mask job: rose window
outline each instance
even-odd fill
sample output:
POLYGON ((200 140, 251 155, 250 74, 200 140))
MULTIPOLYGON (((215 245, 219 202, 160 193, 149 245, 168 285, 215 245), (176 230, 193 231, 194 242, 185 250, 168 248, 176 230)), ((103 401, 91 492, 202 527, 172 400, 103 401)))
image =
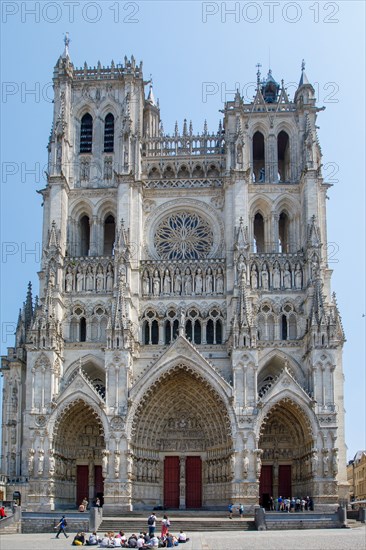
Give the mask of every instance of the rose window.
POLYGON ((206 258, 209 254, 211 250, 213 242, 213 233, 210 224, 198 214, 181 211, 173 214, 163 220, 157 228, 154 239, 154 245, 161 259, 175 260, 192 259, 199 259, 206 258))

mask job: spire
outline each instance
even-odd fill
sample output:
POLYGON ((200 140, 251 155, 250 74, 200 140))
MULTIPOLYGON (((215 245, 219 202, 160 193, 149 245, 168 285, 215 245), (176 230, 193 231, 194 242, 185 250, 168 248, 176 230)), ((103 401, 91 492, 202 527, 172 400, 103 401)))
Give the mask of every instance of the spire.
POLYGON ((249 248, 248 228, 243 226, 243 219, 241 216, 239 222, 239 227, 237 231, 235 246, 236 250, 237 250, 241 253, 246 253, 249 249, 249 248))
POLYGON ((120 278, 117 298, 115 316, 115 320, 114 324, 116 330, 127 329, 127 313, 125 295, 125 273, 123 269, 122 269, 120 274, 120 278))
POLYGON ((308 245, 314 248, 318 248, 321 246, 321 242, 319 228, 316 222, 316 218, 314 214, 311 219, 311 223, 309 224, 308 239, 308 245))
POLYGON ((51 229, 49 231, 49 237, 48 248, 55 247, 57 248, 58 246, 57 234, 56 229, 56 225, 55 220, 53 220, 51 225, 51 229))
POLYGON ((187 119, 184 119, 183 128, 183 136, 187 136, 188 135, 187 126, 187 119))
POLYGON ((299 88, 303 85, 310 84, 306 75, 305 70, 305 61, 303 58, 301 66, 301 75, 299 83, 299 88))
POLYGON ((62 55, 62 58, 67 59, 65 58, 70 58, 69 53, 69 47, 70 41, 69 34, 70 33, 66 32, 64 38, 64 42, 65 46, 64 51, 62 55))
POLYGON ((207 135, 208 131, 207 122, 206 118, 204 122, 203 134, 206 135, 207 135))
POLYGON ((153 91, 153 86, 151 81, 149 88, 149 91, 148 96, 146 101, 153 106, 156 106, 156 103, 153 91))
POLYGON ((261 88, 260 87, 261 76, 260 69, 262 65, 259 63, 258 62, 256 66, 257 68, 257 74, 256 72, 257 80, 257 89, 261 88))
POLYGON ((319 276, 314 282, 314 291, 312 309, 311 314, 312 324, 314 324, 314 320, 318 325, 325 321, 325 316, 324 299, 322 289, 322 282, 319 276))
POLYGON ((32 286, 31 282, 28 283, 28 287, 24 309, 24 314, 25 328, 26 330, 31 326, 33 315, 32 290, 32 286))
POLYGON ((250 326, 251 322, 250 314, 248 304, 246 293, 246 274, 244 269, 241 274, 240 287, 240 291, 237 312, 240 328, 246 328, 250 326))
POLYGON ((127 252, 128 250, 128 238, 127 233, 124 227, 124 221, 125 220, 121 219, 120 226, 120 231, 118 232, 117 239, 116 241, 117 245, 118 252, 122 253, 122 254, 127 252))

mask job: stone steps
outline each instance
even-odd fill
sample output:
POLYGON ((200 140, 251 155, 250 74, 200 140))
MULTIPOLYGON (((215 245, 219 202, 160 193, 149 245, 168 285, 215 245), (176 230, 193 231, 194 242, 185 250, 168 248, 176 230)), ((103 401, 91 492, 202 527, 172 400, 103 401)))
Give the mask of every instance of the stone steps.
MULTIPOLYGON (((187 533, 192 532, 215 531, 244 531, 255 530, 254 520, 250 519, 235 520, 223 519, 221 515, 221 519, 212 518, 179 518, 175 517, 171 522, 171 531, 176 535, 181 529, 187 533)), ((126 533, 148 531, 148 527, 146 517, 140 518, 141 519, 129 517, 120 518, 104 517, 98 529, 98 533, 112 531, 117 532, 122 529, 126 533)), ((157 534, 160 534, 161 522, 158 520, 156 530, 157 534)))

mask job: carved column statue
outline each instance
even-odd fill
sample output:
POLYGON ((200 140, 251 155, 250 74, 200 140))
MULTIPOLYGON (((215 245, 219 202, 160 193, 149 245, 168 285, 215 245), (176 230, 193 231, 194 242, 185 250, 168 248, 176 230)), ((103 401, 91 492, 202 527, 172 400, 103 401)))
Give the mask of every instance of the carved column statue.
POLYGON ((180 491, 179 508, 181 509, 185 509, 186 507, 186 457, 181 455, 180 460, 180 491))

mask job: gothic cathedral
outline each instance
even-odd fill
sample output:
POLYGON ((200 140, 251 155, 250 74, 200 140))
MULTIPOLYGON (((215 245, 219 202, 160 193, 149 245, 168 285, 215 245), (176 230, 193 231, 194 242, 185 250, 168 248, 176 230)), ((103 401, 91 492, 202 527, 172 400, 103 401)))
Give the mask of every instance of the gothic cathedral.
POLYGON ((322 156, 317 136, 315 92, 302 67, 300 83, 292 100, 270 72, 263 79, 258 70, 256 94, 249 104, 239 94, 225 104, 217 132, 195 132, 187 120, 170 135, 164 132, 151 83, 146 99, 142 65, 126 58, 120 65, 75 68, 70 60, 67 41, 54 70, 54 115, 49 144, 48 184, 40 192, 43 197, 43 253, 40 274, 40 298, 33 299, 30 286, 18 323, 15 345, 1 361, 4 384, 1 474, 6 477, 8 499, 17 490, 29 511, 74 508, 84 497, 104 499, 104 511, 142 509, 162 505, 172 508, 218 508, 230 501, 245 504, 247 511, 260 502, 265 507, 270 496, 312 497, 318 509, 335 505, 347 492, 344 420, 342 354, 344 334, 335 296, 330 290, 331 272, 327 263, 326 193, 329 186, 321 177, 322 156))

